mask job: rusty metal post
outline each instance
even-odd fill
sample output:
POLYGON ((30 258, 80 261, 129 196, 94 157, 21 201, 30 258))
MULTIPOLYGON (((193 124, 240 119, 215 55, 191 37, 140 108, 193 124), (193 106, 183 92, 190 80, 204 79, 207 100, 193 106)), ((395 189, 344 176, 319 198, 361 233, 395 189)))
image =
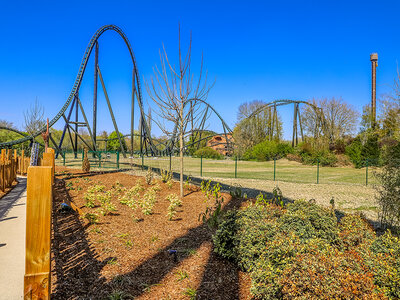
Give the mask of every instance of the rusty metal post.
POLYGON ((372 78, 371 93, 371 127, 375 129, 376 121, 376 69, 378 65, 378 54, 373 52, 370 56, 371 65, 372 69, 372 73, 371 80, 372 78))

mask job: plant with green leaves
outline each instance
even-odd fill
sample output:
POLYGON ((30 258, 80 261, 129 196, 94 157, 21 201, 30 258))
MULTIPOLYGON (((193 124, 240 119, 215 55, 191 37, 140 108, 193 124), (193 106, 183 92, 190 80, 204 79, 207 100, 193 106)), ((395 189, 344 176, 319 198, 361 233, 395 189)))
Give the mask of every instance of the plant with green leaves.
POLYGON ((147 185, 151 185, 153 178, 153 172, 151 167, 149 167, 146 174, 145 178, 147 185))
POLYGON ((164 169, 160 168, 160 175, 162 179, 162 182, 165 183, 166 183, 172 179, 172 174, 171 172, 164 169))
POLYGON ((234 187, 230 189, 230 194, 233 199, 238 199, 242 198, 243 195, 242 191, 242 189, 241 185, 234 185, 234 187))
POLYGON ((155 204, 157 201, 156 196, 156 192, 152 189, 150 189, 143 195, 142 199, 139 204, 142 209, 142 213, 145 215, 150 215, 153 213, 153 209, 155 204))
POLYGON ((101 207, 100 206, 99 212, 104 216, 109 214, 112 212, 116 211, 116 209, 115 205, 111 202, 112 196, 111 192, 109 191, 106 192, 97 194, 97 199, 100 203, 101 207))
POLYGON ((98 223, 99 217, 96 213, 86 213, 84 216, 84 218, 88 220, 89 223, 93 225, 93 224, 97 224, 98 223))

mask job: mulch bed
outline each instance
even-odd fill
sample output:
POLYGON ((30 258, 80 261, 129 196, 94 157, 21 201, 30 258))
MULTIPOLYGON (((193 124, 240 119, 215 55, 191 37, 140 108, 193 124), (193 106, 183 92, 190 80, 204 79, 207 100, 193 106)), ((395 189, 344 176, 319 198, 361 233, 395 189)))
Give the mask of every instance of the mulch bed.
MULTIPOLYGON (((100 216, 98 224, 90 225, 87 220, 75 212, 62 213, 59 209, 62 202, 72 202, 84 214, 88 212, 95 212, 98 208, 85 208, 84 195, 88 188, 97 184, 104 185, 108 191, 117 181, 128 189, 139 182, 146 188, 145 178, 117 172, 97 172, 83 173, 78 170, 56 167, 57 176, 55 181, 53 215, 52 262, 52 299, 107 299, 110 295, 119 293, 126 295, 122 299, 191 299, 190 292, 196 291, 196 299, 250 299, 250 280, 247 274, 238 271, 235 265, 220 258, 213 251, 211 230, 199 220, 199 215, 205 211, 207 204, 206 197, 197 187, 191 186, 187 191, 182 204, 173 220, 169 221, 166 215, 169 201, 165 199, 167 195, 174 193, 179 195, 179 182, 174 182, 171 189, 159 179, 153 180, 162 188, 157 193, 157 202, 152 215, 144 216, 139 208, 135 214, 137 219, 132 218, 133 211, 128 207, 119 203, 118 197, 124 193, 113 196, 113 202, 117 209, 112 215, 100 216), (167 250, 176 250, 176 256, 169 254, 167 250)), ((230 198, 230 194, 224 194, 224 209, 238 207, 243 204, 230 198)))

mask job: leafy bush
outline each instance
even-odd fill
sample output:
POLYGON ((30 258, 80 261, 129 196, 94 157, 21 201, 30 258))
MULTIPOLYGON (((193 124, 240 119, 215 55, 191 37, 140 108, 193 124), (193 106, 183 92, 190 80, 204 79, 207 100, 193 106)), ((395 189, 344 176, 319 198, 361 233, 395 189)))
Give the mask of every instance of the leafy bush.
POLYGON ((366 222, 364 218, 359 215, 354 215, 350 214, 343 217, 340 222, 339 227, 340 231, 339 236, 342 244, 345 250, 348 250, 358 246, 368 241, 372 240, 375 236, 374 232, 371 226, 366 222))
POLYGON ((315 165, 319 162, 322 166, 329 166, 333 167, 337 163, 337 159, 335 155, 332 153, 326 150, 318 150, 320 151, 306 152, 305 152, 301 154, 302 162, 305 164, 315 165))
POLYGON ((385 155, 385 165, 383 168, 381 173, 375 174, 381 185, 377 186, 378 194, 377 200, 380 207, 380 218, 382 223, 391 226, 400 226, 400 142, 399 144, 389 149, 385 155))
POLYGON ((400 299, 400 239, 392 235, 389 230, 385 234, 375 239, 371 246, 371 250, 374 255, 373 260, 370 262, 372 265, 374 276, 375 284, 379 286, 384 293, 389 297, 393 299, 400 299))
POLYGON ((368 267, 358 253, 354 251, 349 251, 341 252, 335 248, 329 248, 325 251, 306 252, 295 256, 290 265, 282 271, 282 275, 279 279, 279 285, 282 286, 281 294, 284 299, 292 298, 313 299, 382 299, 384 295, 376 291, 373 275, 368 267))
POLYGON ((354 139, 352 143, 346 147, 345 152, 349 157, 352 162, 356 168, 360 168, 366 165, 366 161, 368 160, 368 164, 371 165, 379 166, 381 163, 380 159, 381 153, 380 147, 378 141, 378 137, 377 133, 371 132, 365 132, 354 139))
POLYGON ((353 299, 357 298, 380 299, 400 297, 400 240, 388 232, 377 239, 370 225, 359 215, 346 215, 338 222, 332 211, 305 201, 296 201, 285 208, 261 201, 262 205, 250 205, 245 209, 228 211, 213 237, 214 251, 223 257, 237 263, 240 268, 249 272, 252 281, 251 292, 255 299, 290 299, 294 298, 311 299, 353 299))
POLYGON ((362 154, 362 145, 360 139, 355 139, 351 144, 346 147, 345 152, 348 156, 356 168, 360 168, 361 167, 363 163, 362 154))
POLYGON ((214 159, 223 159, 223 155, 222 155, 217 151, 211 148, 207 147, 203 147, 194 152, 193 156, 196 157, 200 157, 214 159))
POLYGON ((322 239, 329 243, 337 243, 339 233, 337 225, 337 219, 330 211, 315 204, 310 203, 306 201, 300 200, 288 205, 287 211, 279 220, 279 228, 284 232, 293 232, 302 240, 318 238, 322 239))
POLYGON ((284 157, 288 154, 293 152, 293 148, 289 144, 285 143, 279 143, 275 141, 264 141, 254 146, 250 149, 245 152, 243 158, 244 160, 248 160, 267 161, 276 158, 278 159, 284 157))

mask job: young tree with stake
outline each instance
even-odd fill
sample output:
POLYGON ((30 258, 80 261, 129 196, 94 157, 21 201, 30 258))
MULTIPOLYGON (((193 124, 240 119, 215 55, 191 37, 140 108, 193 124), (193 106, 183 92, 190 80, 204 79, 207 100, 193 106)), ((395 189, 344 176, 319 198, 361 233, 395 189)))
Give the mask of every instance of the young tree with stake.
POLYGON ((174 130, 170 131, 165 125, 158 124, 164 133, 170 136, 176 132, 179 138, 180 168, 180 196, 184 197, 183 188, 183 160, 185 135, 193 130, 195 121, 194 120, 199 102, 206 100, 212 85, 207 85, 207 74, 203 80, 202 74, 203 72, 203 56, 202 54, 199 75, 195 80, 194 75, 191 71, 191 55, 192 37, 190 33, 190 40, 187 51, 185 56, 182 55, 180 27, 179 30, 179 39, 178 68, 173 64, 168 56, 164 46, 162 52, 160 50, 160 68, 156 66, 153 68, 154 74, 151 78, 149 84, 146 84, 147 91, 152 100, 156 103, 158 108, 155 112, 161 118, 173 124, 174 130))

